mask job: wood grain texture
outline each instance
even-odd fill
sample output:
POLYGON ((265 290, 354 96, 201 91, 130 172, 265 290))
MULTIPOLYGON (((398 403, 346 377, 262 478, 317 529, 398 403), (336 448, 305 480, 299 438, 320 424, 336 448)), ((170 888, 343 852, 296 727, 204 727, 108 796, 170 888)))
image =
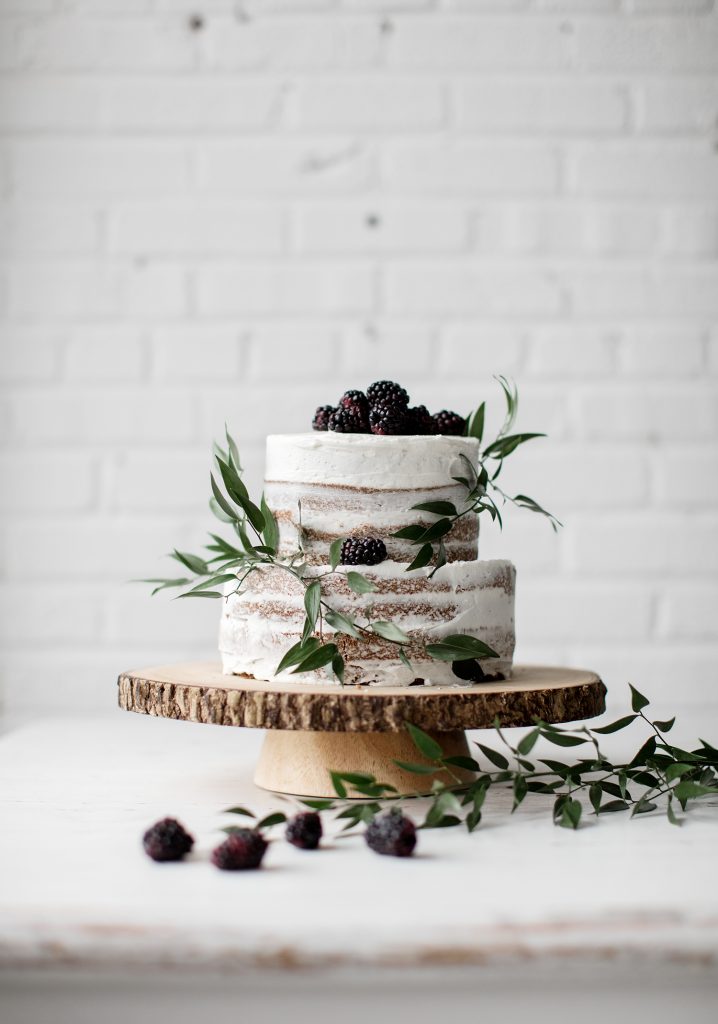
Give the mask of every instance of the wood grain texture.
POLYGON ((222 674, 217 663, 189 663, 125 672, 118 678, 119 706, 126 710, 153 716, 238 727, 329 732, 400 732, 407 721, 427 730, 440 732, 489 727, 497 715, 505 726, 531 725, 536 717, 555 723, 589 719, 605 710, 605 687, 596 673, 586 670, 540 666, 515 666, 511 681, 452 687, 358 687, 320 686, 303 683, 274 683, 222 674))

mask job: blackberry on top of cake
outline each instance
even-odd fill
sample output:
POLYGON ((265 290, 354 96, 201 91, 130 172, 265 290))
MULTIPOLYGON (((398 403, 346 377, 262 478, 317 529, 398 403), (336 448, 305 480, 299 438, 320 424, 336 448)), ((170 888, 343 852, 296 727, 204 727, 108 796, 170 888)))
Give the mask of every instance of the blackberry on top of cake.
POLYGON ((462 436, 466 429, 466 419, 453 411, 443 410, 432 415, 425 405, 409 407, 410 395, 400 384, 387 380, 380 380, 370 385, 365 392, 353 389, 344 392, 336 406, 322 405, 316 409, 312 424, 314 430, 377 435, 441 435, 462 436))

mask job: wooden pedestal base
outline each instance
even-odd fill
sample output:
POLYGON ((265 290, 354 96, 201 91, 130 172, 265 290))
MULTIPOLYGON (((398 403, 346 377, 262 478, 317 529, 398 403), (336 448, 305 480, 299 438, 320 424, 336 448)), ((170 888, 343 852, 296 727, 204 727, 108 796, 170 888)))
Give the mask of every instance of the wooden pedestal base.
MULTIPOLYGON (((331 797, 336 795, 331 783, 330 771, 361 772, 374 775, 378 781, 393 785, 401 795, 429 793, 433 779, 438 779, 448 784, 470 780, 471 774, 459 769, 427 776, 409 772, 394 764, 394 759, 415 763, 428 763, 417 750, 407 733, 353 733, 286 731, 274 730, 266 733, 254 778, 255 784, 266 790, 300 796, 331 797)), ((470 755, 465 735, 462 731, 429 733, 441 744, 446 756, 470 755)))

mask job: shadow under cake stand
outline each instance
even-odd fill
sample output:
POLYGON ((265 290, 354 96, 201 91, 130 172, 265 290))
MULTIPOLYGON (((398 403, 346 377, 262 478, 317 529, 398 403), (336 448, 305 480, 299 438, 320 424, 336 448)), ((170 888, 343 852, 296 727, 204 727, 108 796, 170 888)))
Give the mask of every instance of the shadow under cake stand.
MULTIPOLYGON (((464 730, 491 728, 497 715, 504 727, 533 725, 535 717, 554 724, 592 718, 605 711, 605 687, 597 674, 587 670, 540 666, 515 666, 509 681, 471 685, 387 687, 320 685, 299 682, 271 683, 241 676, 223 675, 219 663, 199 662, 155 667, 121 674, 118 680, 120 708, 138 713, 188 721, 267 730, 253 780, 259 787, 276 792, 305 796, 334 797, 329 771, 368 772, 404 794, 427 792, 434 777, 450 781, 448 775, 423 776, 401 769, 393 760, 426 763, 413 744, 405 726, 408 722, 426 731, 440 743, 446 756, 470 755, 464 730)), ((452 769, 463 781, 470 776, 458 769, 452 769)))

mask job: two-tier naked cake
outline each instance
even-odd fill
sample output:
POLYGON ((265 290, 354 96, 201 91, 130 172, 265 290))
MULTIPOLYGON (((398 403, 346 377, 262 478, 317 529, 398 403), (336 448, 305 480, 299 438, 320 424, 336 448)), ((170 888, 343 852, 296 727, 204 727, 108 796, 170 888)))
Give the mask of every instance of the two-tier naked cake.
POLYGON ((288 668, 276 674, 283 655, 300 641, 305 624, 305 580, 320 578, 322 593, 330 607, 358 625, 355 634, 336 632, 324 621, 323 637, 335 641, 344 658, 344 683, 395 686, 418 684, 465 685, 469 678, 462 661, 438 660, 427 655, 426 646, 458 633, 481 640, 499 656, 477 661, 475 680, 510 676, 515 641, 514 620, 515 568, 509 560, 478 561, 478 518, 474 513, 458 518, 443 540, 446 564, 436 569, 434 563, 407 571, 418 551, 412 542, 392 535, 412 525, 430 529, 437 516, 411 507, 421 503, 446 501, 460 512, 466 501, 466 487, 452 478, 465 476, 467 461, 477 468, 480 457, 478 438, 430 432, 420 409, 402 411, 403 420, 392 419, 393 413, 372 414, 372 426, 360 431, 351 429, 358 420, 335 413, 328 430, 318 410, 313 432, 267 437, 265 498, 279 528, 278 556, 288 558, 301 552, 303 581, 272 564, 259 565, 245 580, 240 590, 223 601, 219 644, 224 672, 268 680, 337 683, 329 665, 297 675, 288 668), (333 572, 329 556, 332 541, 373 538, 384 553, 379 564, 339 564, 333 572), (360 625, 378 621, 393 623, 410 638, 402 658, 394 645, 360 625), (347 570, 358 569, 374 589, 358 594, 347 583, 347 570))

